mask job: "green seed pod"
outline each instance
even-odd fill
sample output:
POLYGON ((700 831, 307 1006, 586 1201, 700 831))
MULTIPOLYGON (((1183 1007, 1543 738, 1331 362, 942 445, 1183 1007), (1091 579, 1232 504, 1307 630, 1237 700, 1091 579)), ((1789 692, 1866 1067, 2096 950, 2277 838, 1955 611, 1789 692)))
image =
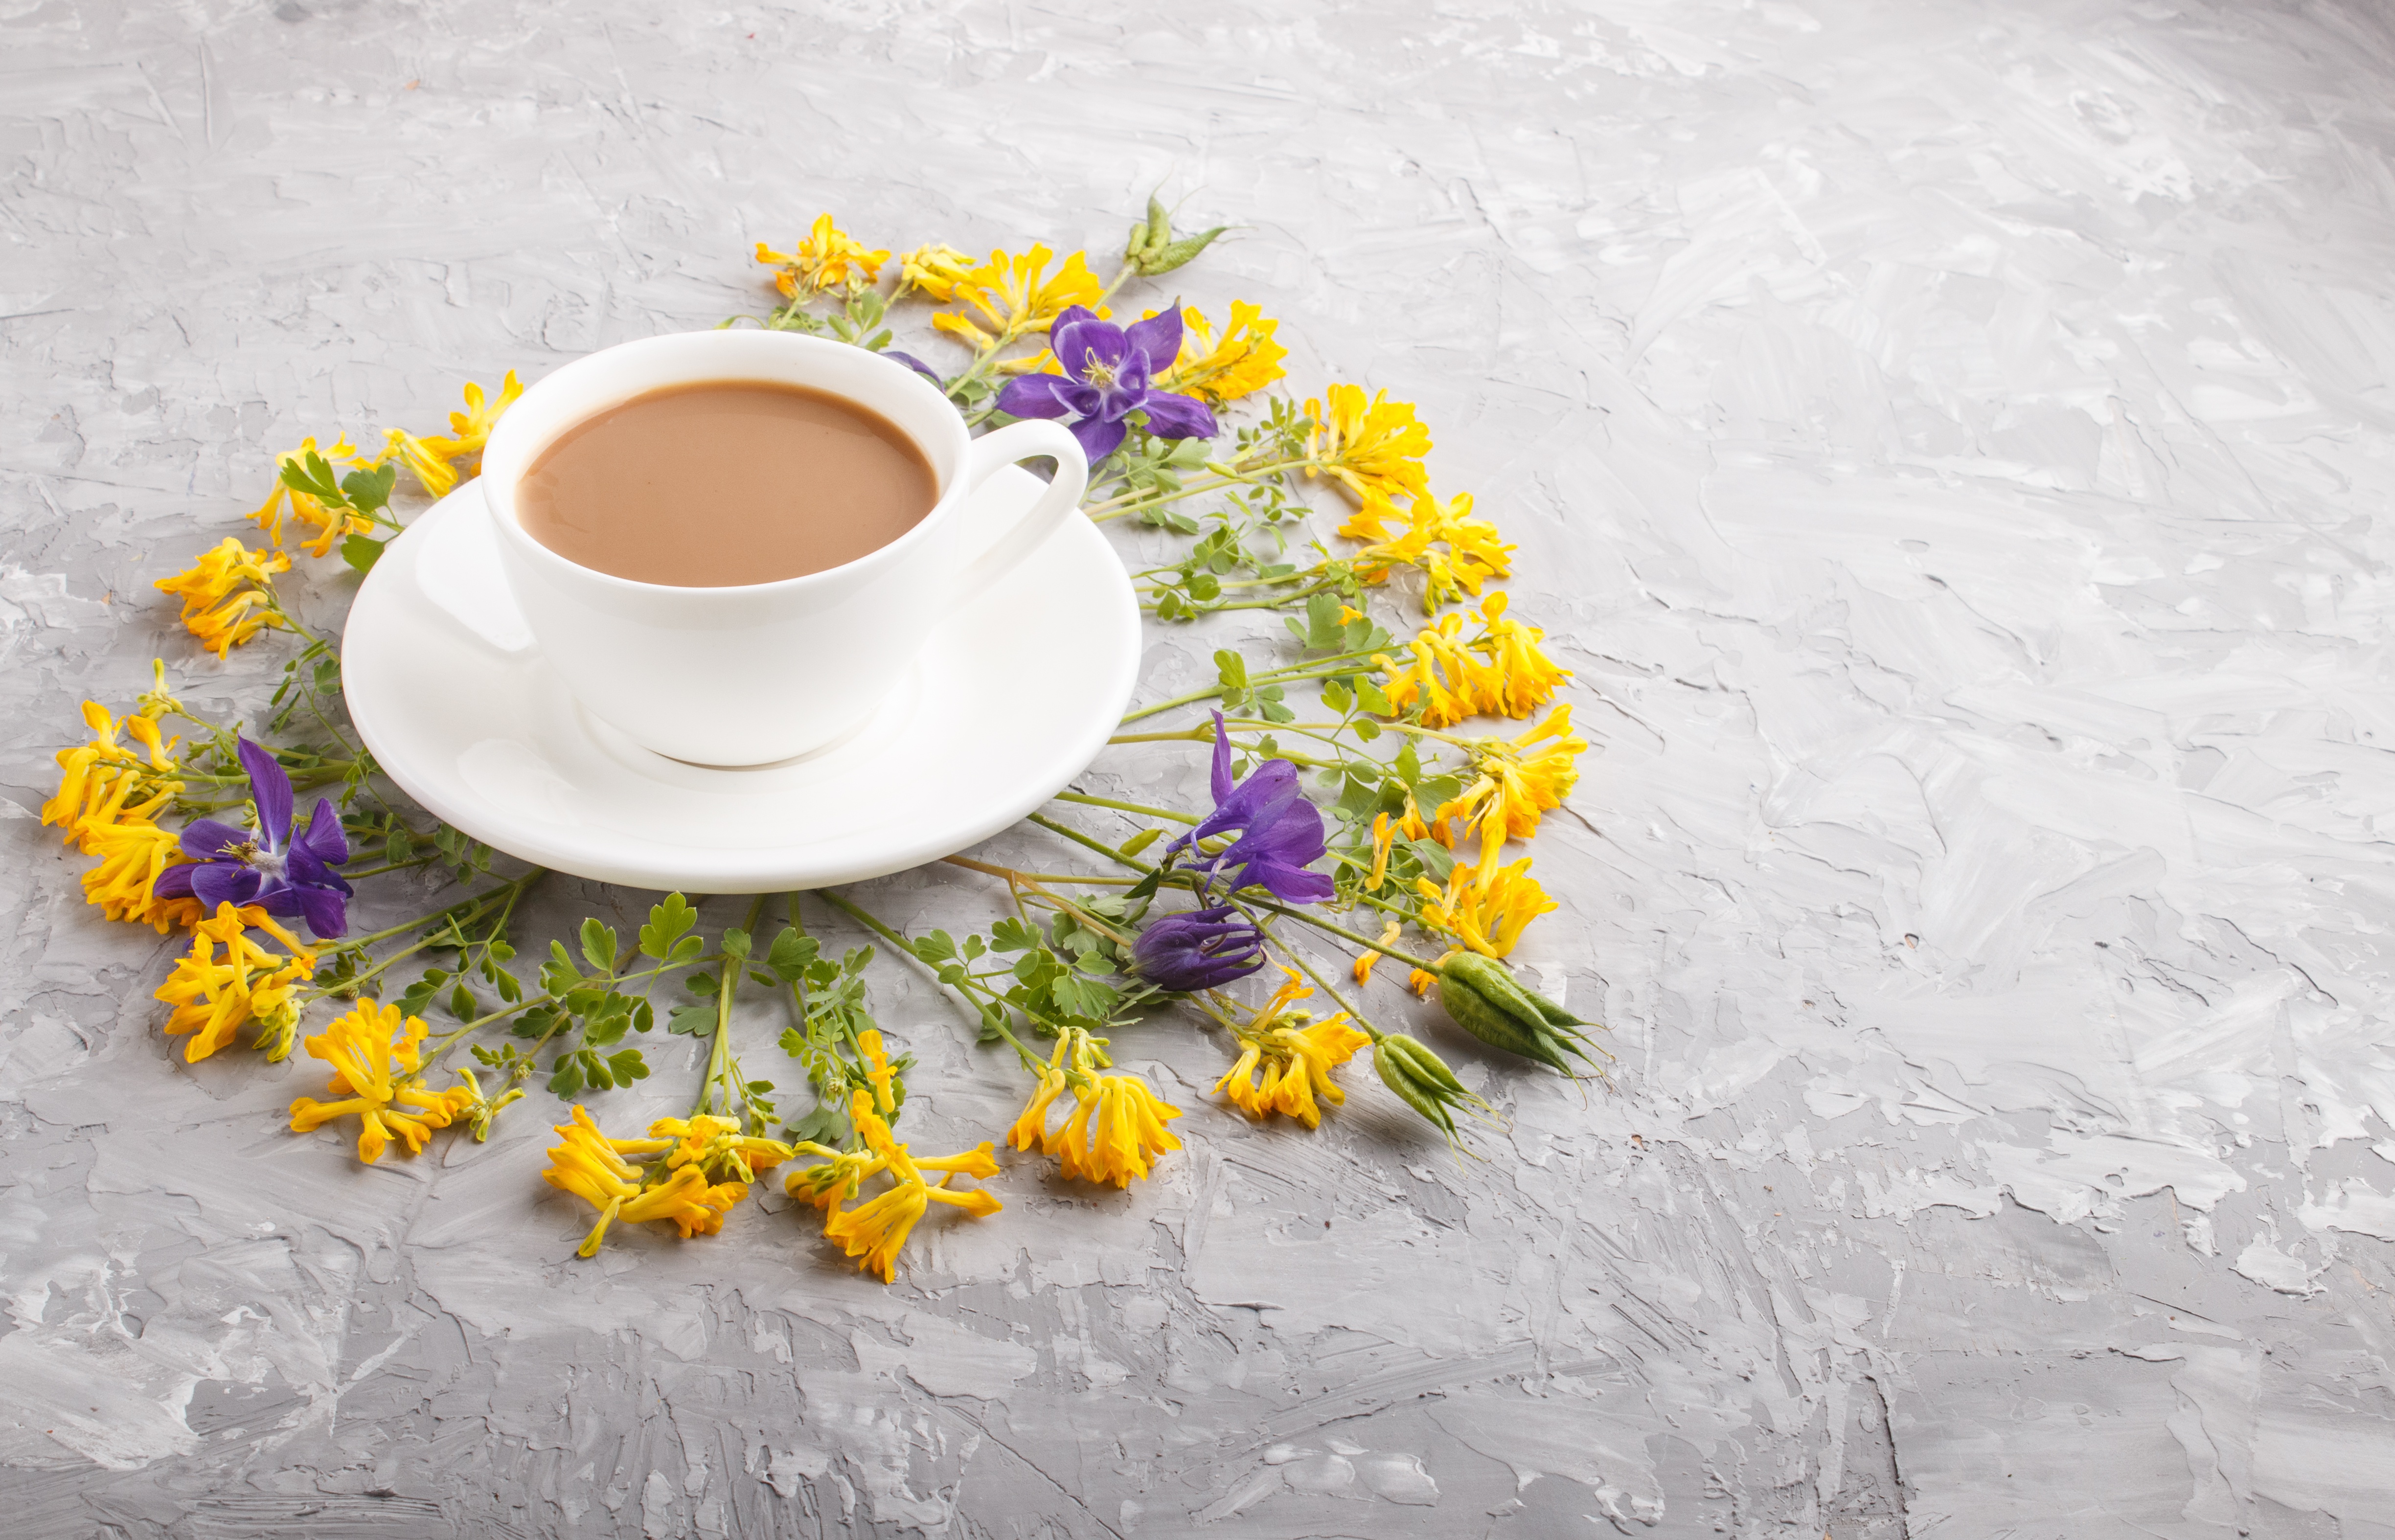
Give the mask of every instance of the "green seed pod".
POLYGON ((1522 985, 1495 960, 1466 952, 1449 959, 1440 969, 1438 991, 1440 1002, 1458 1024, 1489 1045, 1544 1063, 1569 1076, 1577 1073, 1566 1054, 1595 1066, 1585 1036, 1576 1029, 1589 1025, 1522 985))
POLYGON ((1417 1040, 1402 1034, 1387 1034, 1375 1043, 1373 1057, 1375 1070, 1390 1090, 1452 1140, 1457 1134, 1453 1114, 1455 1108, 1486 1109, 1486 1102, 1462 1085, 1439 1058, 1417 1040))

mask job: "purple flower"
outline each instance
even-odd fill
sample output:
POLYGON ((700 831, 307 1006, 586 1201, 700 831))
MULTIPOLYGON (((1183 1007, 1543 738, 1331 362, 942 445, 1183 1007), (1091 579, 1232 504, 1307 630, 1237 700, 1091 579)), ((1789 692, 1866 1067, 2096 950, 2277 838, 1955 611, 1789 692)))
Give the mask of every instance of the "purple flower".
POLYGON ((1219 710, 1211 777, 1216 809, 1167 849, 1167 864, 1181 851, 1211 836, 1239 830, 1233 843, 1205 862, 1202 888, 1210 893, 1219 880, 1227 893, 1247 886, 1261 886, 1283 902, 1307 904, 1330 898, 1336 889, 1330 877, 1304 869, 1326 852, 1320 815, 1300 790, 1298 769, 1287 759, 1269 760, 1234 786, 1229 740, 1219 710))
POLYGON ((1224 904, 1169 915, 1149 925, 1134 941, 1131 971, 1161 989, 1177 993, 1213 988, 1255 971, 1264 962, 1264 940, 1257 926, 1224 904))
POLYGON ((354 890, 333 868, 348 861, 350 853, 340 823, 330 800, 320 798, 306 830, 293 838, 294 793, 287 774, 270 753, 243 738, 237 751, 248 774, 259 827, 254 834, 212 819, 196 820, 182 832, 181 848, 190 862, 166 868, 153 886, 158 897, 194 897, 212 912, 221 903, 255 904, 275 917, 301 916, 317 938, 337 939, 346 933, 346 900, 354 890))
POLYGON ((884 349, 881 356, 902 364, 923 377, 945 393, 946 386, 941 376, 921 360, 908 353, 895 349, 884 349))
POLYGON ((1063 418, 1093 465, 1114 452, 1127 436, 1124 417, 1132 411, 1145 412, 1148 432, 1164 439, 1212 438, 1220 430, 1211 409, 1192 398, 1151 388, 1150 381, 1174 365, 1182 343, 1183 321, 1178 306, 1125 328, 1098 319, 1087 307, 1074 306, 1059 313, 1051 329, 1051 346, 1065 375, 1028 374, 1010 381, 998 396, 997 408, 1018 417, 1063 418))

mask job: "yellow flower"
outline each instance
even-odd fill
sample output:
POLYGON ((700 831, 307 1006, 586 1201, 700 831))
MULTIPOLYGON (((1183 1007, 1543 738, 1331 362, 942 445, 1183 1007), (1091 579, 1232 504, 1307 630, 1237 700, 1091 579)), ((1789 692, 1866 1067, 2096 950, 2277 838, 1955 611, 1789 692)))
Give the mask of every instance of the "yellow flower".
POLYGON ((713 1180, 744 1184, 792 1157, 793 1148, 779 1141, 740 1134, 737 1121, 698 1113, 688 1119, 667 1118, 652 1123, 649 1141, 619 1141, 628 1150, 635 1142, 649 1142, 665 1151, 668 1170, 694 1164, 713 1180))
POLYGON ((310 436, 296 449, 276 454, 276 478, 268 499, 248 517, 268 533, 278 549, 284 542, 283 517, 286 507, 293 520, 315 527, 317 534, 304 546, 311 555, 323 558, 344 534, 367 533, 374 527, 370 521, 329 507, 311 495, 289 488, 281 479, 282 467, 303 462, 308 454, 319 453, 331 465, 362 463, 357 451, 344 438, 320 452, 315 439, 310 436))
POLYGON ((1545 632, 1507 616, 1508 595, 1493 592, 1480 604, 1480 634, 1467 641, 1463 637, 1464 614, 1450 612, 1419 632, 1402 668, 1383 654, 1374 661, 1388 675, 1383 690, 1394 709, 1401 713, 1418 699, 1422 703, 1422 724, 1435 729, 1450 726, 1477 712, 1525 718, 1549 701, 1571 671, 1559 668, 1540 648, 1545 632))
POLYGON ((1181 352, 1173 367, 1156 384, 1158 388, 1198 395, 1216 404, 1253 393, 1285 377, 1281 362, 1289 351, 1274 339, 1277 322, 1262 316, 1258 306, 1235 299, 1231 305, 1229 322, 1217 338, 1205 316, 1194 307, 1184 309, 1184 334, 1181 352))
POLYGON ((1146 1178, 1159 1154, 1182 1147, 1163 1125, 1182 1113, 1159 1100, 1137 1075, 1095 1073, 1096 1069, 1111 1067, 1099 1041, 1079 1029, 1066 1029, 1040 1076, 1031 1100, 1008 1135, 1016 1149, 1028 1149, 1037 1141, 1043 1153, 1058 1156, 1063 1175, 1127 1187, 1131 1179, 1146 1178), (1064 1125, 1052 1134, 1045 1127, 1050 1106, 1069 1087, 1076 1101, 1064 1125))
POLYGON ((304 1097, 294 1100, 289 1109, 293 1132, 303 1133, 352 1112, 362 1119, 356 1152, 362 1163, 376 1163, 395 1135, 412 1154, 421 1151, 432 1129, 444 1127, 469 1109, 476 1094, 464 1086, 431 1093, 412 1082, 421 1067, 421 1046, 428 1027, 420 1018, 404 1018, 397 1007, 362 999, 351 1010, 330 1022, 323 1033, 304 1040, 308 1053, 334 1067, 327 1093, 341 1099, 325 1102, 304 1097))
POLYGON ((220 902, 214 916, 194 923, 192 947, 152 997, 175 1007, 163 1029, 170 1035, 195 1033, 186 1050, 187 1061, 196 1062, 226 1046, 241 1024, 254 1019, 261 1022, 268 1042, 281 1048, 269 1056, 280 1060, 298 1021, 298 1007, 293 996, 298 981, 311 977, 316 955, 258 907, 238 908, 220 902), (292 950, 290 957, 273 954, 247 938, 249 928, 264 929, 292 950))
POLYGON ((584 1258, 596 1255, 611 1224, 619 1219, 631 1223, 670 1219, 683 1238, 720 1231, 724 1215, 747 1193, 745 1183, 711 1184, 698 1163, 657 1167, 644 1178, 642 1168, 623 1158, 626 1152, 653 1152, 673 1141, 664 1139, 610 1140, 580 1105, 574 1106, 570 1124, 552 1126, 565 1142, 548 1151, 551 1165, 542 1173, 544 1180, 591 1204, 602 1215, 576 1251, 584 1258))
POLYGON ((58 792, 40 809, 40 823, 64 825, 66 841, 92 854, 91 831, 116 823, 132 798, 143 798, 143 806, 131 815, 148 818, 165 798, 180 792, 183 783, 172 778, 179 767, 173 755, 180 741, 165 742, 154 716, 146 712, 121 718, 95 701, 86 701, 81 710, 92 741, 57 754, 61 778, 58 792), (117 741, 120 732, 128 733, 141 747, 141 754, 117 741))
POLYGON ((1435 973, 1418 967, 1409 970, 1407 987, 1419 997, 1426 997, 1438 981, 1435 973))
POLYGON ((972 272, 972 258, 965 254, 943 244, 922 245, 902 256, 898 295, 918 289, 936 302, 946 303, 953 297, 956 285, 972 272))
POLYGON ((793 1174, 787 1190, 826 1208, 825 1234, 859 1261, 860 1270, 878 1273, 886 1284, 893 1281, 897 1255, 912 1229, 935 1201, 980 1218, 999 1211, 1003 1205, 986 1190, 951 1191, 950 1185, 958 1175, 986 1179, 999 1173, 991 1144, 986 1141, 972 1151, 946 1157, 914 1158, 907 1146, 895 1141, 886 1122, 875 1112, 872 1097, 862 1090, 852 1093, 851 1118, 873 1155, 869 1162, 831 1152, 831 1178, 817 1178, 824 1165, 793 1174), (894 1185, 851 1210, 838 1207, 844 1197, 853 1197, 864 1176, 886 1170, 894 1185), (926 1171, 943 1173, 936 1187, 923 1179, 926 1171))
POLYGON ((1421 459, 1432 449, 1431 438, 1409 403, 1386 401, 1384 391, 1367 399, 1361 387, 1334 383, 1320 401, 1308 400, 1304 410, 1315 425, 1310 438, 1308 476, 1325 474, 1342 483, 1360 499, 1378 497, 1392 504, 1401 494, 1418 495, 1427 493, 1427 475, 1421 459))
POLYGON ((153 891, 156 879, 167 867, 183 862, 178 834, 157 827, 148 816, 167 799, 164 794, 150 803, 122 810, 113 821, 89 820, 80 829, 83 850, 99 859, 80 879, 87 902, 100 908, 107 918, 148 924, 162 935, 178 927, 196 924, 205 912, 197 900, 187 897, 158 898, 153 891))
POLYGON ((462 394, 466 411, 450 413, 451 435, 443 441, 453 454, 479 453, 485 445, 495 424, 524 391, 514 370, 507 371, 496 397, 487 399, 482 386, 470 380, 463 387, 462 394))
POLYGON ((1481 739, 1472 744, 1475 777, 1455 798, 1438 808, 1435 816, 1440 823, 1453 818, 1472 826, 1479 836, 1478 878, 1485 885, 1493 879, 1503 842, 1509 837, 1528 839, 1535 835, 1542 812, 1561 806, 1578 780, 1577 757, 1589 744, 1570 731, 1570 705, 1557 705, 1545 720, 1515 739, 1481 739))
POLYGON ((867 1029, 857 1034, 857 1046, 869 1066, 866 1075, 872 1086, 874 1104, 877 1112, 885 1119, 896 1112, 892 1085, 895 1073, 889 1061, 880 1033, 875 1029, 867 1029))
POLYGON ((273 609, 271 573, 289 570, 289 557, 279 550, 245 550, 239 539, 230 536, 200 557, 192 569, 155 583, 154 587, 182 599, 182 620, 188 629, 221 659, 235 646, 247 641, 262 629, 286 624, 273 609))
POLYGON ((511 1086, 495 1099, 487 1097, 471 1068, 460 1068, 457 1071, 461 1083, 448 1093, 454 1111, 455 1120, 470 1124, 475 1141, 484 1142, 496 1115, 507 1106, 526 1096, 523 1088, 511 1086))
POLYGON ((1286 981, 1239 1033, 1242 1051, 1232 1068, 1213 1087, 1250 1116, 1260 1118, 1277 1111, 1297 1118, 1311 1130, 1320 1125, 1320 1104, 1343 1105, 1344 1091, 1330 1081, 1328 1071, 1346 1062, 1370 1037, 1352 1025, 1343 1012, 1307 1025, 1309 1013, 1291 1007, 1314 994, 1296 970, 1285 967, 1286 981))
POLYGON ((775 252, 761 242, 756 245, 756 261, 779 266, 774 282, 785 298, 796 297, 801 288, 818 293, 837 285, 872 283, 878 277, 879 270, 891 255, 888 250, 871 250, 836 227, 828 212, 815 219, 809 233, 791 253, 775 252))
MULTIPOLYGON (((1353 973, 1358 984, 1369 984, 1372 972, 1384 954, 1380 952, 1368 950, 1356 958, 1353 965, 1353 973)), ((1402 935, 1402 922, 1392 918, 1384 926, 1379 941, 1383 947, 1393 945, 1402 935)))
POLYGON ((457 486, 460 474, 450 462, 463 452, 454 449, 448 439, 418 437, 398 428, 387 429, 385 449, 372 462, 377 466, 395 454, 419 483, 428 495, 437 499, 447 495, 457 486))
POLYGON ((1358 576, 1366 583, 1383 583, 1396 566, 1413 566, 1424 573, 1424 612, 1434 612, 1462 592, 1477 597, 1488 578, 1509 575, 1512 546, 1502 543, 1493 523, 1472 517, 1473 498, 1461 493, 1442 502, 1424 490, 1414 496, 1407 530, 1392 536, 1385 524, 1395 514, 1394 506, 1384 498, 1369 494, 1362 507, 1340 529, 1341 535, 1372 542, 1352 559, 1358 576))
POLYGON ((996 330, 995 336, 960 312, 944 312, 933 318, 934 325, 982 351, 1001 345, 1027 333, 1045 332, 1057 314, 1073 305, 1094 306, 1104 294, 1103 285, 1088 268, 1083 252, 1072 253, 1052 277, 1044 271, 1054 254, 1044 245, 1035 244, 1027 253, 1011 257, 1002 251, 993 251, 987 262, 953 279, 951 296, 964 300, 996 330))
POLYGON ((1512 952, 1530 921, 1559 907, 1529 875, 1531 861, 1527 858, 1486 875, 1477 867, 1458 863, 1451 871, 1445 891, 1428 878, 1417 878, 1417 889, 1424 902, 1421 915, 1423 926, 1450 933, 1472 951, 1491 957, 1504 957, 1512 952))
POLYGON ((1376 813, 1373 828, 1372 844, 1374 859, 1364 886, 1366 892, 1377 892, 1385 880, 1388 862, 1398 830, 1392 823, 1387 812, 1376 813))

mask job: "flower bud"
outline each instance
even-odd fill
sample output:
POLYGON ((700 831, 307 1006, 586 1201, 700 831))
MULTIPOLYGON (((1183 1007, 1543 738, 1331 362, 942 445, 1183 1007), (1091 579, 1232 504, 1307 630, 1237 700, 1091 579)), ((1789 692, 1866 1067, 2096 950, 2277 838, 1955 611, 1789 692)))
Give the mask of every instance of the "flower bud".
POLYGON ((1452 1141, 1457 1136, 1453 1114, 1455 1109, 1486 1110, 1486 1102, 1462 1085, 1446 1064, 1422 1044, 1405 1034, 1385 1034, 1374 1045, 1373 1064, 1383 1083, 1401 1100, 1440 1129, 1452 1141))
POLYGON ((1225 904, 1165 916, 1145 927, 1133 944, 1131 972, 1161 989, 1178 993, 1214 988, 1252 972, 1263 965, 1264 940, 1255 924, 1225 904))
POLYGON ((1466 952, 1448 960, 1439 970, 1437 988, 1440 1003, 1459 1024, 1486 1044, 1542 1062, 1568 1076, 1577 1073, 1565 1055, 1568 1054, 1595 1068, 1585 1036, 1575 1029, 1589 1025, 1522 985, 1494 959, 1466 952))

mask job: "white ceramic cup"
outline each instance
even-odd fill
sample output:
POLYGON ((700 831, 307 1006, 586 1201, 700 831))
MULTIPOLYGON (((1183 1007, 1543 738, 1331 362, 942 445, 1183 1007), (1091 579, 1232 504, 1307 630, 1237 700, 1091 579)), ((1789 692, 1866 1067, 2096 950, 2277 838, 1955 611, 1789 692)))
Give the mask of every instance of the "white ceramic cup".
POLYGON ((906 367, 854 346, 788 333, 728 330, 663 336, 605 349, 564 366, 529 388, 491 432, 481 472, 506 579, 544 655, 585 709, 646 749, 697 765, 745 766, 782 761, 829 744, 861 725, 899 683, 936 624, 1042 545, 1081 501, 1089 467, 1077 440, 1053 421, 1023 421, 974 440, 942 392, 906 367), (548 548, 523 528, 516 497, 523 476, 558 436, 598 413, 658 388, 712 380, 784 382, 827 392, 878 414, 909 435, 934 470, 939 498, 920 523, 893 542, 835 569, 774 582, 731 587, 681 587, 631 581, 581 566, 548 548), (1056 460, 1055 478, 1027 509, 992 517, 973 508, 973 492, 999 467, 1040 455, 1056 460))

